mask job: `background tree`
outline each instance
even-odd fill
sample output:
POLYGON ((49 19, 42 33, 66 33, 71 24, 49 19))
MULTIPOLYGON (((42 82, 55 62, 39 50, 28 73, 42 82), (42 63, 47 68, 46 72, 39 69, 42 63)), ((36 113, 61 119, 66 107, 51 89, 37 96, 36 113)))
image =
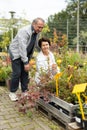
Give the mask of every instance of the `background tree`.
POLYGON ((0 21, 0 32, 1 30, 0 35, 0 51, 3 51, 1 50, 6 51, 6 48, 8 48, 9 44, 11 41, 15 36, 18 30, 18 29, 22 27, 30 24, 30 21, 29 21, 25 19, 17 18, 19 19, 15 18, 11 20, 12 19, 9 19, 1 18, 0 21))
MULTIPOLYGON (((87 51, 87 32, 83 31, 81 31, 80 34, 80 44, 81 46, 80 47, 84 55, 87 51)), ((76 36, 73 40, 73 44, 76 44, 77 41, 76 36)))
POLYGON ((8 47, 10 40, 9 35, 10 34, 6 32, 6 34, 5 32, 2 36, 2 39, 0 43, 0 49, 1 47, 3 51, 7 51, 7 47, 8 47))
MULTIPOLYGON (((76 36, 77 38, 77 14, 78 0, 67 0, 68 4, 65 11, 62 10, 62 11, 57 14, 51 15, 48 17, 47 25, 48 24, 50 30, 49 34, 47 33, 49 37, 53 39, 53 35, 54 29, 55 28, 57 33, 61 32, 62 33, 67 35, 68 40, 68 44, 69 48, 73 48, 76 47, 76 44, 73 44, 73 40, 76 36)), ((80 22, 79 27, 80 31, 87 31, 86 28, 87 30, 87 23, 86 25, 87 21, 87 1, 85 0, 80 0, 80 4, 79 5, 80 9, 79 16, 79 24, 80 22)))

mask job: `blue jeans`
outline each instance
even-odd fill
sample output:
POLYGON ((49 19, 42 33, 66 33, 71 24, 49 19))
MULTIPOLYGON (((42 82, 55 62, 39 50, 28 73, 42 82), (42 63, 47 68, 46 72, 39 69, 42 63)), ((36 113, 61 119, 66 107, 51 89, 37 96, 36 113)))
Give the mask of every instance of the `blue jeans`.
POLYGON ((12 62, 12 73, 11 82, 10 91, 12 92, 16 92, 19 86, 19 80, 21 83, 21 88, 22 92, 24 92, 28 90, 28 84, 29 80, 28 79, 29 73, 24 70, 24 65, 20 58, 18 59, 17 59, 13 61, 12 62))

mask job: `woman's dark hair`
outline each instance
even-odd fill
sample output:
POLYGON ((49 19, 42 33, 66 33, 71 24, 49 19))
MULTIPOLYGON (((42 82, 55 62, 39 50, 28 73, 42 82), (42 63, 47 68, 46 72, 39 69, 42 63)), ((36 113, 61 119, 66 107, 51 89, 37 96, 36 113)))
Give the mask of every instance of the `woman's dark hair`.
POLYGON ((48 42, 49 44, 50 45, 51 45, 50 40, 47 38, 45 37, 41 37, 43 38, 39 39, 38 44, 41 49, 42 42, 48 42))

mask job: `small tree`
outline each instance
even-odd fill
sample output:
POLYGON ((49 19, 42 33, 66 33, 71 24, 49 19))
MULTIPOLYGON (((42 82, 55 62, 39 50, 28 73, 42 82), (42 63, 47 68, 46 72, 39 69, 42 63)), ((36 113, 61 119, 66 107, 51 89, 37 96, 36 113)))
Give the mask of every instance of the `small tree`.
MULTIPOLYGON (((79 42, 80 48, 81 48, 84 55, 87 51, 87 32, 81 31, 80 34, 79 39, 80 37, 79 42)), ((73 44, 75 44, 76 46, 77 42, 77 38, 76 36, 73 40, 73 44)))
POLYGON ((2 41, 0 43, 0 47, 3 51, 7 51, 7 46, 9 45, 10 39, 7 32, 3 34, 2 37, 2 41))

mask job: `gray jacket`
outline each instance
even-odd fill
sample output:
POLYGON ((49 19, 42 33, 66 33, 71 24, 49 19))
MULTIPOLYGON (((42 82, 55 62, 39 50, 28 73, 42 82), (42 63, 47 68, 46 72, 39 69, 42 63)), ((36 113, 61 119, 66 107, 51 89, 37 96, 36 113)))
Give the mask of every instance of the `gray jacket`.
MULTIPOLYGON (((11 60, 15 60, 16 59, 21 58, 21 60, 25 63, 23 64, 28 63, 27 51, 27 47, 30 43, 32 32, 33 34, 32 26, 30 25, 25 27, 24 27, 18 31, 17 35, 15 37, 11 43, 9 47, 9 51, 11 59, 11 60)), ((35 47, 39 46, 38 45, 38 42, 39 34, 37 34, 36 42, 35 43, 35 47)), ((31 55, 30 58, 32 55, 31 53, 31 55)))

